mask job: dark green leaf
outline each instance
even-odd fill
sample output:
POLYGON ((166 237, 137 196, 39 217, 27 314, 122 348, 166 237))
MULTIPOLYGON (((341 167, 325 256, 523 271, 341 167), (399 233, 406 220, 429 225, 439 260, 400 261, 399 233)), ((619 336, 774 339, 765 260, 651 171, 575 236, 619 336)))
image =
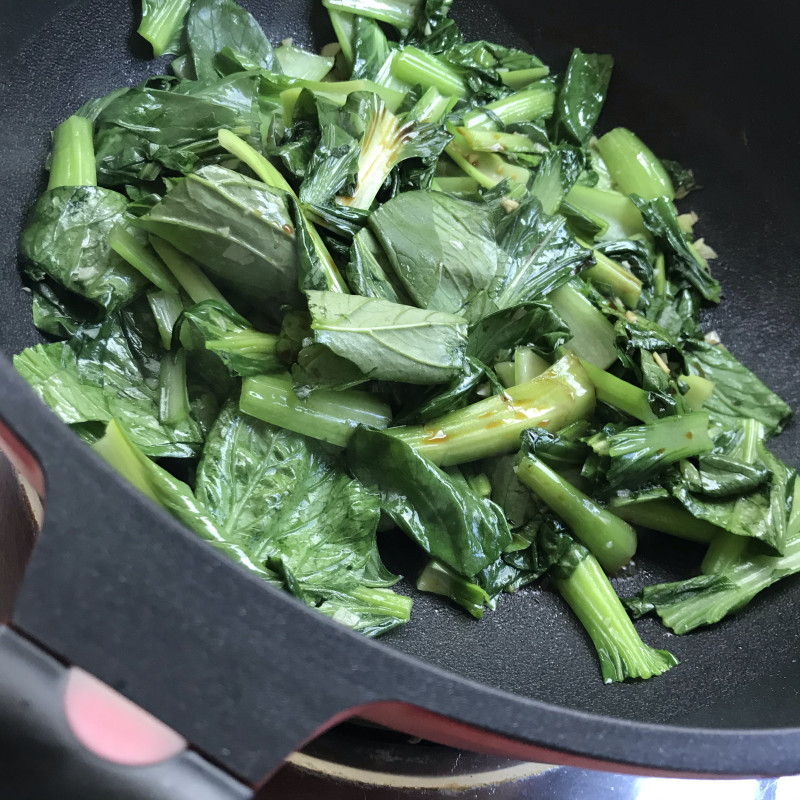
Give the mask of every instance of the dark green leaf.
POLYGON ((505 72, 536 69, 541 72, 541 77, 547 74, 547 67, 535 56, 524 51, 481 40, 473 42, 456 42, 442 53, 442 58, 462 71, 462 77, 472 93, 482 102, 510 94, 509 88, 503 83, 502 77, 505 72))
POLYGON ((135 445, 151 457, 188 457, 195 454, 202 440, 202 429, 189 417, 175 425, 162 423, 159 411, 160 393, 159 388, 160 360, 163 355, 156 331, 152 340, 151 333, 138 328, 131 314, 110 318, 98 328, 84 329, 68 342, 28 349, 14 359, 17 369, 64 422, 71 423, 118 420, 135 445))
POLYGON ((384 300, 330 292, 307 291, 315 343, 327 346, 331 351, 355 364, 367 378, 421 384, 442 383, 458 373, 463 365, 467 329, 466 322, 462 317, 398 304, 384 300))
POLYGON ((385 250, 396 274, 415 303, 421 307, 468 316, 468 320, 475 321, 494 309, 486 294, 497 273, 498 250, 486 210, 478 205, 436 192, 416 191, 401 194, 386 203, 370 215, 369 224, 385 250))
POLYGON ((461 42, 462 38, 461 32, 455 22, 447 16, 452 4, 452 0, 425 0, 417 14, 414 29, 403 42, 413 44, 431 53, 438 53, 461 42))
POLYGON ((33 307, 33 322, 39 330, 59 338, 67 338, 73 335, 83 326, 94 326, 100 322, 100 312, 96 305, 48 280, 43 280, 32 286, 33 307))
POLYGON ((346 188, 354 183, 357 170, 359 150, 358 140, 342 126, 337 123, 322 124, 321 129, 321 137, 308 165, 303 183, 300 188, 299 197, 304 204, 323 206, 333 203, 333 198, 340 192, 347 193, 346 188))
POLYGON ((774 552, 779 554, 784 552, 788 534, 788 516, 791 509, 795 470, 789 467, 774 456, 759 442, 757 448, 758 456, 770 474, 768 481, 755 490, 732 496, 716 494, 709 495, 706 491, 696 492, 696 481, 677 480, 669 487, 672 493, 695 518, 704 520, 739 536, 751 537, 764 543, 774 552))
POLYGON ((708 497, 717 498, 729 497, 749 492, 759 487, 769 479, 770 473, 763 464, 749 464, 728 456, 711 453, 698 457, 696 472, 683 471, 683 483, 689 491, 708 497))
POLYGON ((645 226, 653 236, 659 248, 665 253, 666 259, 667 277, 684 285, 690 285, 697 289, 707 301, 718 302, 720 297, 720 287, 718 281, 712 277, 690 246, 679 226, 675 209, 669 198, 663 197, 652 200, 645 200, 633 194, 631 198, 641 213, 645 226))
POLYGON ((34 207, 30 222, 22 234, 20 246, 27 273, 39 282, 47 275, 68 289, 112 311, 131 302, 147 285, 146 279, 111 250, 106 239, 114 227, 123 223, 127 200, 123 195, 103 188, 87 187, 60 187, 44 192, 34 207))
POLYGON ((208 81, 216 79, 218 73, 214 66, 214 58, 224 48, 228 48, 245 62, 269 69, 275 69, 274 55, 269 41, 260 26, 250 14, 231 0, 194 0, 186 20, 187 38, 194 69, 198 79, 208 81))
POLYGON ((350 254, 350 260, 346 268, 346 277, 353 292, 365 297, 380 298, 395 303, 409 305, 406 292, 396 277, 383 249, 368 228, 364 228, 354 236, 350 254))
POLYGON ((661 159, 662 164, 666 170, 669 176, 675 191, 675 199, 682 199, 691 192, 703 188, 697 181, 692 170, 685 168, 676 161, 661 159))
POLYGON ((487 366, 466 355, 461 373, 450 381, 446 388, 435 387, 423 393, 416 389, 393 419, 394 425, 421 424, 456 409, 462 408, 470 402, 471 395, 485 378, 487 366))
POLYGON ((350 80, 363 79, 375 80, 390 55, 390 47, 388 41, 379 24, 373 19, 357 15, 353 17, 351 40, 353 49, 353 62, 350 80))
POLYGON ((244 85, 238 78, 234 81, 222 82, 220 91, 207 87, 194 95, 141 87, 130 89, 114 98, 99 113, 95 128, 95 145, 98 180, 106 186, 153 180, 164 170, 183 173, 193 172, 204 159, 222 153, 217 136, 220 128, 249 133, 257 131, 257 117, 255 113, 256 81, 250 78, 244 85), (249 89, 250 104, 246 104, 245 88, 249 89))
POLYGON ((533 197, 499 223, 498 230, 498 240, 505 256, 501 263, 501 273, 493 288, 499 306, 506 307, 537 299, 569 281, 590 257, 590 252, 579 245, 568 231, 566 220, 561 215, 549 216, 544 213, 538 200, 533 197))
POLYGON ((570 331, 562 319, 549 303, 543 301, 518 304, 502 309, 481 319, 470 327, 467 349, 467 354, 485 363, 495 363, 505 351, 509 351, 518 346, 528 346, 544 357, 554 356, 562 345, 569 339, 570 331))
POLYGON ((726 349, 721 346, 698 341, 686 346, 684 353, 684 360, 688 374, 698 375, 712 381, 714 388, 704 407, 713 417, 728 425, 741 418, 754 418, 765 426, 768 437, 778 434, 793 415, 790 407, 726 349))
POLYGON ((327 590, 350 591, 362 585, 366 576, 373 574, 376 545, 375 533, 379 515, 378 498, 345 473, 323 445, 297 434, 266 424, 240 413, 234 402, 224 408, 216 425, 209 435, 198 470, 196 493, 226 540, 240 546, 257 564, 278 563, 289 572, 303 595, 325 598, 327 590))
POLYGON ((467 577, 471 577, 496 559, 512 539, 501 509, 490 501, 476 496, 460 473, 443 471, 400 440, 386 433, 361 427, 353 434, 347 449, 348 464, 355 475, 366 485, 380 492, 382 508, 402 530, 428 553, 467 577))
POLYGON ((555 113, 561 134, 579 145, 585 145, 595 126, 605 100, 614 62, 610 55, 587 54, 576 48, 572 53, 557 100, 555 113))
POLYGON ((284 194, 262 183, 218 166, 208 166, 178 182, 150 212, 137 220, 137 225, 159 236, 200 263, 220 284, 231 287, 254 299, 293 303, 299 303, 298 259, 294 221, 289 215, 284 194))
POLYGON ((367 377, 356 364, 337 354, 324 344, 309 343, 297 354, 297 362, 292 367, 293 389, 298 398, 305 399, 316 389, 327 389, 342 390, 351 388, 367 381, 367 377))

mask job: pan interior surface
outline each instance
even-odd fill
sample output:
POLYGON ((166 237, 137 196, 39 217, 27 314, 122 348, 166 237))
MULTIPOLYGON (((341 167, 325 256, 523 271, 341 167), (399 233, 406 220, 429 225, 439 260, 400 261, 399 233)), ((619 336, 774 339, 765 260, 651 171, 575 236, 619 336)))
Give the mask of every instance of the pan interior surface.
MULTIPOLYGON (((800 408, 798 322, 800 288, 792 276, 800 246, 800 164, 790 108, 800 89, 792 45, 800 20, 800 5, 775 2, 719 14, 709 5, 681 2, 646 5, 623 0, 611 6, 584 2, 522 4, 506 0, 489 5, 471 0, 457 0, 453 15, 468 36, 531 49, 555 70, 563 69, 572 47, 613 54, 617 64, 600 130, 619 125, 630 127, 658 154, 692 167, 704 189, 679 203, 681 210, 699 213, 698 231, 722 256, 713 266, 725 292, 721 308, 708 314, 706 322, 730 349, 796 409, 800 408)), ((501 598, 498 608, 478 623, 437 596, 416 595, 411 624, 383 638, 387 645, 472 680, 530 698, 598 714, 643 721, 705 727, 760 728, 800 726, 800 582, 791 578, 762 593, 744 612, 711 629, 676 638, 651 619, 638 624, 644 639, 655 647, 671 649, 682 663, 664 676, 642 683, 604 686, 590 641, 557 596, 539 587, 501 598)), ((0 60, 5 84, 0 90, 3 112, 0 214, 0 283, 5 311, 0 317, 0 348, 8 356, 39 340, 17 269, 16 244, 24 216, 40 188, 49 131, 82 102, 121 85, 134 85, 167 65, 150 61, 145 46, 134 34, 138 2, 95 0, 62 5, 55 14, 48 0, 31 0, 0 36, 0 52, 21 51, 13 61, 0 60)), ((688 577, 703 555, 696 545, 644 535, 632 575, 617 580, 622 595, 634 594, 644 584, 688 577)), ((246 3, 275 42, 289 36, 319 46, 333 38, 320 5, 304 0, 290 4, 254 0, 246 3)), ((772 444, 778 456, 797 466, 800 438, 795 424, 772 444)), ((402 570, 403 556, 389 547, 388 564, 402 570)))

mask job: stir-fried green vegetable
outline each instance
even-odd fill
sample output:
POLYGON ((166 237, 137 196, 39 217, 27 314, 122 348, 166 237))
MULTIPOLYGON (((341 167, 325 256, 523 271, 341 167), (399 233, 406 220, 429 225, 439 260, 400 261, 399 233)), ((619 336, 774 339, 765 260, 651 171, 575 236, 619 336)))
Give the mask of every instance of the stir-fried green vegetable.
POLYGON ((574 50, 563 74, 555 74, 534 55, 486 41, 466 42, 444 3, 409 0, 324 0, 338 43, 317 55, 287 40, 275 47, 254 17, 231 0, 143 0, 140 33, 159 55, 171 53, 173 74, 89 100, 54 131, 48 188, 35 204, 20 244, 37 326, 54 340, 18 354, 16 368, 54 411, 135 486, 244 568, 355 630, 374 636, 409 621, 412 600, 392 589, 399 579, 384 566, 378 547, 378 524, 397 527, 420 562, 416 588, 448 597, 479 620, 506 595, 547 576, 595 643, 604 681, 657 676, 678 663, 670 653, 646 646, 630 619, 654 610, 676 634, 719 621, 776 580, 800 570, 800 492, 797 474, 766 447, 792 415, 787 405, 699 325, 699 311, 721 297, 707 257, 673 203, 696 186, 692 172, 660 159, 630 130, 616 127, 594 136, 612 76, 612 56, 574 50), (708 546, 696 577, 644 589, 623 604, 610 581, 636 555, 636 525, 708 546))

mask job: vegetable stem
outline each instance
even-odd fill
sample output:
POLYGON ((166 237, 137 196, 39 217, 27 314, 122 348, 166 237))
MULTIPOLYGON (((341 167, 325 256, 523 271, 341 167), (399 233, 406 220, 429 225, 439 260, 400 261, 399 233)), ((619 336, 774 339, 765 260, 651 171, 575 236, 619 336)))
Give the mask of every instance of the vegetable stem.
POLYGON ((328 12, 332 26, 340 46, 342 55, 347 63, 348 67, 352 68, 354 58, 354 54, 352 42, 353 14, 332 7, 328 7, 328 12))
POLYGON ((190 259, 167 242, 161 238, 151 235, 149 241, 177 281, 194 303, 199 303, 209 299, 228 304, 227 301, 201 269, 190 259))
POLYGON ((519 133, 508 133, 493 131, 475 127, 460 127, 456 129, 463 138, 466 144, 471 150, 499 153, 509 152, 514 153, 541 153, 544 148, 540 145, 532 141, 529 137, 519 133))
POLYGON ((442 95, 435 86, 428 88, 409 113, 409 117, 421 123, 425 123, 438 124, 457 101, 457 97, 442 95))
POLYGON ((545 360, 529 347, 520 347, 516 349, 514 357, 514 381, 515 385, 526 383, 534 379, 546 371, 550 365, 545 360))
POLYGON ((448 597, 468 611, 474 617, 480 620, 483 616, 485 605, 489 603, 491 599, 484 589, 460 575, 449 567, 435 559, 431 559, 422 571, 417 579, 416 588, 420 591, 433 593, 448 597))
POLYGON ((503 83, 513 90, 518 90, 523 88, 533 82, 541 79, 547 77, 550 73, 549 67, 545 66, 501 72, 500 76, 503 83))
POLYGON ((243 412, 274 425, 340 446, 345 446, 358 424, 381 429, 386 428, 391 418, 390 409, 372 394, 352 389, 340 391, 317 389, 306 399, 301 399, 294 393, 292 380, 289 376, 273 375, 247 377, 243 382, 240 405, 243 412))
POLYGON ((174 353, 168 353, 163 356, 160 369, 160 398, 159 417, 162 422, 169 425, 177 425, 187 417, 190 410, 186 380, 186 351, 181 349, 174 353))
POLYGON ((391 428, 386 432, 401 439, 438 465, 445 466, 468 462, 514 450, 518 443, 520 434, 527 428, 541 427, 551 431, 556 431, 577 420, 588 418, 594 407, 594 391, 588 378, 578 359, 571 355, 563 358, 535 379, 508 389, 504 394, 491 397, 445 415, 421 426, 391 428))
POLYGON ((742 559, 750 544, 750 537, 736 535, 721 529, 711 541, 701 564, 701 572, 708 575, 726 572, 735 567, 742 559))
POLYGON ((573 335, 565 347, 584 360, 604 370, 617 360, 616 337, 613 325, 609 322, 600 310, 571 283, 567 283, 550 293, 547 298, 568 325, 573 335))
POLYGON ((568 578, 555 581, 559 591, 575 613, 590 636, 600 659, 602 676, 605 682, 621 681, 627 678, 649 678, 663 673, 679 662, 669 651, 653 649, 643 642, 597 560, 588 554, 574 569, 568 578))
POLYGON ((93 122, 88 118, 73 115, 59 125, 53 133, 52 159, 48 184, 48 190, 64 186, 96 186, 97 182, 93 136, 93 122))
POLYGON ((172 274, 154 252, 144 243, 139 240, 120 224, 110 234, 108 240, 109 246, 122 258, 137 270, 162 291, 175 293, 179 292, 179 286, 172 274))
POLYGON ((626 239, 636 236, 648 236, 647 232, 640 212, 632 201, 626 196, 618 192, 601 190, 593 187, 575 184, 566 195, 566 201, 580 210, 588 212, 606 221, 609 227, 604 237, 612 239, 626 239))
POLYGON ((552 115, 555 103, 555 93, 553 85, 545 84, 513 93, 506 97, 490 102, 485 106, 467 113, 463 118, 463 126, 469 128, 474 127, 495 128, 495 118, 505 125, 514 123, 531 121, 538 118, 552 115))
POLYGON ((590 498, 559 475, 535 456, 525 454, 517 466, 517 475, 521 482, 530 489, 570 527, 578 540, 583 543, 609 573, 615 573, 629 562, 637 548, 637 535, 633 528, 617 516, 599 506, 590 498))
POLYGON ((642 289, 642 282, 629 271, 619 264, 598 250, 592 248, 592 254, 596 264, 581 273, 583 277, 587 278, 602 289, 608 287, 614 295, 620 298, 628 308, 635 308, 639 301, 642 289))
POLYGON ((607 372, 598 368, 588 361, 582 360, 582 364, 595 387, 598 400, 611 405, 645 423, 653 422, 657 419, 648 402, 648 393, 643 389, 614 376, 607 372))
POLYGON ((182 25, 185 16, 192 0, 144 0, 142 19, 137 32, 152 45, 154 56, 159 57, 166 52, 182 25))
POLYGON ((159 330, 163 345, 167 349, 171 349, 174 326, 184 309, 180 296, 172 291, 156 291, 148 293, 148 301, 159 330))
POLYGON ((715 525, 695 517, 676 501, 669 498, 658 498, 640 501, 618 497, 609 501, 608 510, 628 522, 683 539, 700 543, 710 543, 722 530, 715 525))
POLYGON ((433 87, 445 95, 464 96, 467 92, 467 87, 457 71, 433 55, 412 46, 408 46, 393 58, 391 65, 391 73, 397 78, 412 86, 419 84, 425 88, 433 87))
POLYGON ((616 128, 598 139, 597 147, 614 181, 625 195, 635 194, 649 201, 666 195, 671 201, 674 197, 674 190, 669 176, 660 161, 646 145, 634 134, 626 128, 616 128))
POLYGON ((257 331, 243 331, 225 335, 217 339, 207 340, 205 344, 206 348, 215 352, 221 352, 251 357, 262 356, 270 356, 274 354, 279 340, 279 335, 265 333, 257 331))

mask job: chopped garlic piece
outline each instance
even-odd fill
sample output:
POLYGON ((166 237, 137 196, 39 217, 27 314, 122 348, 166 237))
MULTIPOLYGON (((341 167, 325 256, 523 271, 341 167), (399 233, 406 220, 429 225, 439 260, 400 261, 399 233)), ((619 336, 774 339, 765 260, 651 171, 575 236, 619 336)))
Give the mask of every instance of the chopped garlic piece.
POLYGON ((699 255, 706 260, 712 260, 718 258, 718 255, 714 249, 705 243, 704 239, 700 238, 694 242, 694 246, 699 255))
POLYGON ((519 202, 511 198, 505 197, 501 199, 501 205, 504 210, 509 214, 517 210, 520 206, 519 202))
POLYGON ((698 222, 699 218, 697 214, 693 211, 688 212, 690 213, 678 215, 678 222, 682 231, 686 233, 692 233, 694 225, 698 222))

